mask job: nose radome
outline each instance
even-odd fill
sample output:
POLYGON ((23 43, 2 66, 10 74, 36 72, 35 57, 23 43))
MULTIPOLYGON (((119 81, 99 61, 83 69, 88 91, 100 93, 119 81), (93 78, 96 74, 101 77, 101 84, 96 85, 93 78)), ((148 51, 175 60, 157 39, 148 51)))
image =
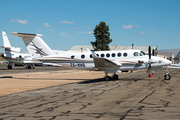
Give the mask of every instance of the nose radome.
POLYGON ((169 64, 172 64, 172 61, 166 59, 166 61, 165 62, 169 64))

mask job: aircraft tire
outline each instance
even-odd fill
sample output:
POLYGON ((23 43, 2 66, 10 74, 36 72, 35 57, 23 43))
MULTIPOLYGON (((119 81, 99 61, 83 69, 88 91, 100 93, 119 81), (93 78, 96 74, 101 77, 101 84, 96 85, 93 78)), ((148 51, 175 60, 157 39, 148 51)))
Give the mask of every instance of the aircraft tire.
POLYGON ((164 77, 165 80, 170 80, 171 78, 172 77, 168 74, 167 73, 164 77))
POLYGON ((31 66, 28 66, 28 69, 31 69, 31 66))
POLYGON ((116 80, 118 79, 118 75, 114 74, 116 75, 113 75, 113 79, 116 80))
POLYGON ((111 77, 107 76, 105 78, 106 81, 110 80, 110 78, 111 77))
POLYGON ((8 66, 8 69, 12 69, 12 66, 8 66))

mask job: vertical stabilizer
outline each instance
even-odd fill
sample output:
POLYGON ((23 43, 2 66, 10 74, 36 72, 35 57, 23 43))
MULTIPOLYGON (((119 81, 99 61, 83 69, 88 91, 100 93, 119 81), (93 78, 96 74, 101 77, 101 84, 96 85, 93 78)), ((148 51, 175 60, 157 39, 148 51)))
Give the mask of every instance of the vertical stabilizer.
POLYGON ((9 47, 10 49, 11 45, 8 38, 6 34, 6 32, 2 31, 2 32, 3 39, 4 47, 9 47))
POLYGON ((21 37, 22 37, 23 40, 27 48, 29 53, 34 57, 36 58, 37 57, 45 56, 50 55, 54 54, 53 53, 51 49, 41 38, 42 35, 40 34, 35 34, 19 33, 11 33, 11 35, 15 35, 21 37))

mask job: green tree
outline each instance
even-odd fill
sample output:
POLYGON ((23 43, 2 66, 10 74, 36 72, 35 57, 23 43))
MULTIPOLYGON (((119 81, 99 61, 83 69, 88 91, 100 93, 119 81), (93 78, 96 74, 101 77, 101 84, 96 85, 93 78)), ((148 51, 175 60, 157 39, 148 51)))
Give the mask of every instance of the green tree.
POLYGON ((91 41, 91 43, 95 51, 101 50, 100 51, 106 50, 110 50, 109 46, 107 45, 111 43, 109 42, 112 42, 112 39, 110 39, 110 33, 107 31, 109 31, 109 27, 108 24, 107 26, 105 22, 101 21, 98 26, 97 24, 94 30, 94 35, 96 39, 96 40, 95 42, 91 41))

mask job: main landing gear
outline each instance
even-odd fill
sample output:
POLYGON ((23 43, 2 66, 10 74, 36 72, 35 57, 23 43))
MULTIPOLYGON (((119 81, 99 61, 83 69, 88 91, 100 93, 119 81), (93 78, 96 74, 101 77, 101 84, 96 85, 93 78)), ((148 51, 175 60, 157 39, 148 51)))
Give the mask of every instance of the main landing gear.
POLYGON ((27 66, 26 64, 24 68, 31 69, 35 69, 35 65, 33 64, 27 64, 27 66))
MULTIPOLYGON (((114 80, 118 80, 118 75, 114 73, 113 78, 114 80)), ((105 80, 107 81, 111 79, 111 77, 107 75, 107 72, 106 75, 105 80)))

